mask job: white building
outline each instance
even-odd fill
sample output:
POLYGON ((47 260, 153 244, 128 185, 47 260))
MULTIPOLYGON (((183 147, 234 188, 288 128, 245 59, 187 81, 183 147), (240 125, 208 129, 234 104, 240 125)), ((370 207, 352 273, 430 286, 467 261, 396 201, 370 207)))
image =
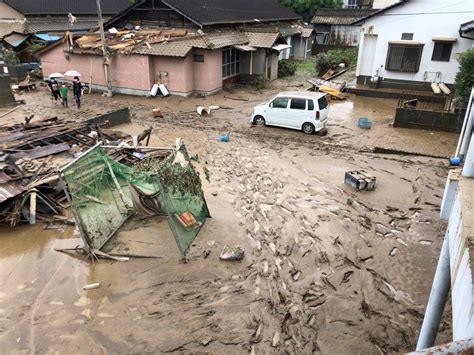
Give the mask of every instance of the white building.
POLYGON ((366 8, 381 9, 391 5, 399 0, 343 0, 343 8, 366 8))
POLYGON ((356 75, 358 84, 379 83, 379 87, 389 87, 412 90, 420 90, 429 89, 432 82, 443 82, 447 84, 453 84, 459 65, 458 60, 459 54, 472 47, 474 42, 470 39, 460 37, 460 25, 474 19, 474 0, 404 0, 374 13, 358 21, 362 25, 359 46, 358 62, 356 75))

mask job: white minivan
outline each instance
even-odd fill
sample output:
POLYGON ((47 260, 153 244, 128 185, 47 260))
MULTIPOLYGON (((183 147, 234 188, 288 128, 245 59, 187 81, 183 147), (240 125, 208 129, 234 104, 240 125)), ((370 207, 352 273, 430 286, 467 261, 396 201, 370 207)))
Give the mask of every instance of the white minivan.
POLYGON ((255 107, 251 119, 251 123, 257 125, 270 125, 283 127, 300 130, 307 134, 323 131, 325 129, 328 117, 328 101, 325 93, 307 91, 295 92, 287 91, 289 92, 282 92, 275 96, 270 101, 255 107))

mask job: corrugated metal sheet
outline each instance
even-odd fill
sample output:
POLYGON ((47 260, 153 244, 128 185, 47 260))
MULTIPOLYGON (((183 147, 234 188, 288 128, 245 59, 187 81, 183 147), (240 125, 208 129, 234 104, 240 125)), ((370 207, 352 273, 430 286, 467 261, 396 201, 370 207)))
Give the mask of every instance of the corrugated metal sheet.
POLYGON ((9 35, 7 35, 2 39, 13 47, 17 47, 23 43, 28 37, 29 36, 19 33, 13 33, 9 35))
POLYGON ((25 191, 25 189, 20 183, 16 182, 10 182, 8 183, 0 184, 0 203, 1 203, 13 197, 17 196, 23 192, 25 191))

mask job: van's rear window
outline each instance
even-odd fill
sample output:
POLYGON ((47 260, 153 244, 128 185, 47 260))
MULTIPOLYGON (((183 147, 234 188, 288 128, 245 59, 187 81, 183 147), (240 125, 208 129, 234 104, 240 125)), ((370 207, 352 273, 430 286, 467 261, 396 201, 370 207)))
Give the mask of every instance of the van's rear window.
POLYGON ((324 109, 328 107, 328 102, 326 96, 324 96, 319 99, 318 100, 319 110, 320 110, 324 109))

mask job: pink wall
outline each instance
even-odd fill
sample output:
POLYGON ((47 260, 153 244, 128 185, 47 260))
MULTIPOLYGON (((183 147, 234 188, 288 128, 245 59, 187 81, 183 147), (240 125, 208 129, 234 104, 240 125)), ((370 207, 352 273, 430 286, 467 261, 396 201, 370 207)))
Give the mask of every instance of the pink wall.
POLYGON ((222 50, 220 49, 211 51, 209 50, 205 50, 195 49, 193 54, 204 55, 204 62, 194 62, 194 88, 196 91, 209 92, 218 89, 222 87, 222 50))
POLYGON ((160 82, 166 85, 169 91, 184 94, 190 93, 194 90, 193 67, 193 59, 191 55, 184 58, 159 56, 151 57, 153 61, 154 74, 155 82, 160 82))
MULTIPOLYGON (((189 53, 185 58, 157 56, 131 55, 118 55, 113 57, 110 65, 113 86, 119 88, 138 89, 148 91, 155 82, 160 82, 166 85, 171 93, 190 94, 194 91, 207 92, 213 91, 222 87, 222 50, 196 50, 189 53), (204 63, 194 62, 193 53, 204 55, 204 63)), ((61 44, 42 54, 41 59, 45 78, 54 72, 63 73, 68 70, 76 70, 82 74, 82 81, 89 82, 92 71, 92 84, 106 86, 103 73, 102 56, 90 55, 69 54, 69 60, 67 60, 61 44)))
MULTIPOLYGON (((44 53, 41 57, 41 61, 43 69, 43 75, 48 76, 54 72, 58 72, 63 73, 68 70, 76 70, 82 74, 81 80, 88 83, 92 73, 92 83, 98 85, 106 85, 103 73, 102 57, 95 55, 89 55, 69 54, 69 61, 66 57, 61 44, 44 53)), ((112 85, 116 87, 146 90, 151 90, 152 80, 150 74, 149 60, 148 56, 140 55, 122 55, 112 57, 110 69, 111 69, 112 85)))

